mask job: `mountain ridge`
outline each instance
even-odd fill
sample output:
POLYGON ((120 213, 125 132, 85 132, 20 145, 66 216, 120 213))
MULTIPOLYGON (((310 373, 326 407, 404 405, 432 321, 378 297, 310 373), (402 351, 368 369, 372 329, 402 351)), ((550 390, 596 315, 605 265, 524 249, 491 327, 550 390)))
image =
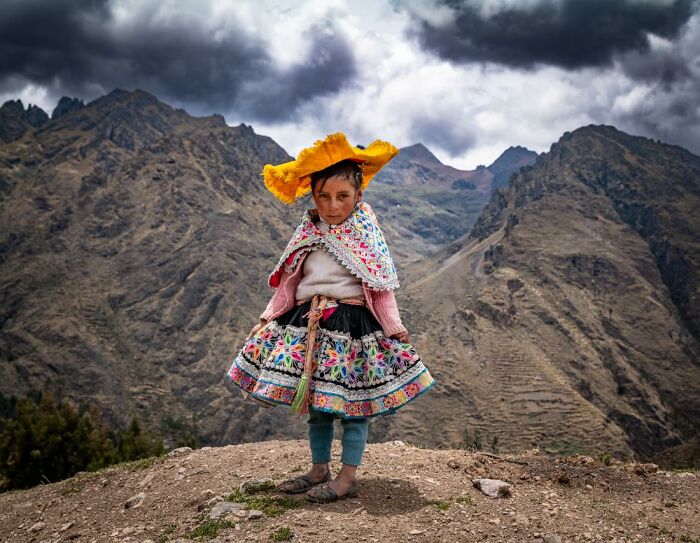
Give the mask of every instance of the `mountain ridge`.
MULTIPOLYGON (((446 341, 445 357, 467 361, 462 365, 452 364, 451 391, 467 405, 465 417, 511 448, 545 438, 554 449, 564 450, 586 441, 586 435, 604 436, 609 447, 649 456, 697 435, 700 376, 697 339, 685 326, 644 228, 652 224, 693 263, 699 255, 691 242, 700 228, 692 211, 697 204, 698 160, 670 160, 667 146, 606 128, 584 127, 564 136, 533 163, 512 176, 507 188, 496 190, 470 233, 432 255, 430 272, 418 266, 412 270, 407 294, 411 311, 431 315, 432 319, 411 321, 425 339, 431 326, 447 328, 454 337, 444 334, 427 345, 436 353, 446 341), (656 205, 658 220, 630 226, 648 205, 656 205), (610 197, 602 190, 599 182, 603 172, 618 180, 610 197), (601 143, 600 136, 620 135, 618 143, 601 143), (549 416, 549 433, 537 420, 549 416), (670 195, 664 201, 654 189, 670 195), (469 400, 469 391, 481 401, 469 400)), ((429 411, 442 397, 425 398, 429 411)), ((460 435, 456 424, 449 431, 460 435)), ((689 284, 696 293, 697 282, 689 284)))

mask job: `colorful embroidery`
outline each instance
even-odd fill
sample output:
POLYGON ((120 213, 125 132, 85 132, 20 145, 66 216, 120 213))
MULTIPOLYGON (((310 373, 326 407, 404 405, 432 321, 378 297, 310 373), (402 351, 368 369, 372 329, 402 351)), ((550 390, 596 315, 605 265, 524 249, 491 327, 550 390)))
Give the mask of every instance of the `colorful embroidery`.
POLYGON ((321 245, 354 275, 360 278, 371 288, 378 290, 394 289, 400 287, 395 267, 383 234, 371 207, 365 202, 360 202, 352 213, 345 221, 329 229, 324 235, 312 221, 319 216, 315 209, 306 210, 301 221, 267 281, 272 288, 277 287, 282 270, 292 271, 296 267, 299 257, 303 252, 316 249, 321 245), (295 252, 291 262, 285 262, 295 252))
POLYGON ((305 347, 305 343, 300 335, 293 335, 288 329, 284 334, 282 338, 278 339, 271 355, 276 365, 283 365, 287 369, 297 368, 303 371, 303 366, 305 347))
POLYGON ((399 341, 388 340, 384 339, 379 341, 380 344, 385 351, 389 353, 389 365, 404 370, 413 358, 410 345, 399 341))
MULTIPOLYGON (((378 331, 355 340, 347 332, 339 332, 318 328, 314 376, 312 381, 311 404, 316 409, 340 414, 345 417, 369 417, 392 412, 424 392, 434 384, 434 380, 411 344, 388 338, 378 331)), ((282 326, 273 320, 247 340, 228 372, 229 379, 255 397, 277 403, 291 405, 303 366, 304 352, 307 331, 306 327, 282 326)))

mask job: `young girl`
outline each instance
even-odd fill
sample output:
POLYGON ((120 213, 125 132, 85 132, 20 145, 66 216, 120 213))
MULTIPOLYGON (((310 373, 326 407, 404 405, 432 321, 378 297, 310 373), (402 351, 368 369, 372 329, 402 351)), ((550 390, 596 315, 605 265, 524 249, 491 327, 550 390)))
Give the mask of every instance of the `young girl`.
POLYGON ((306 492, 311 501, 326 502, 357 495, 357 472, 366 444, 369 418, 392 413, 430 388, 435 382, 412 345, 399 314, 393 290, 399 286, 393 261, 374 213, 361 196, 369 181, 399 150, 391 144, 377 139, 365 149, 351 146, 343 134, 337 132, 301 151, 297 160, 276 166, 266 165, 263 171, 266 187, 280 200, 290 205, 310 190, 316 207, 307 210, 267 282, 276 291, 227 373, 229 380, 241 388, 245 397, 263 405, 290 405, 293 412, 308 415, 312 467, 307 473, 284 481, 276 488, 287 493, 306 492), (334 419, 339 417, 343 426, 341 468, 334 480, 329 469, 334 419))

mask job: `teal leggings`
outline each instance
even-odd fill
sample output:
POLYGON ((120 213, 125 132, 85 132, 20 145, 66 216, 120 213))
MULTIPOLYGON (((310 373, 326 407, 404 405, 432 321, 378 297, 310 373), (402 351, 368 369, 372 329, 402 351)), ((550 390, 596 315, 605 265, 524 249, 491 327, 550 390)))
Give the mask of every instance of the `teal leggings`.
MULTIPOLYGON (((331 461, 331 449, 334 432, 334 415, 329 413, 309 408, 309 435, 312 463, 326 463, 331 461)), ((367 418, 346 419, 342 417, 341 422, 343 429, 341 463, 360 466, 367 439, 369 422, 367 418)))

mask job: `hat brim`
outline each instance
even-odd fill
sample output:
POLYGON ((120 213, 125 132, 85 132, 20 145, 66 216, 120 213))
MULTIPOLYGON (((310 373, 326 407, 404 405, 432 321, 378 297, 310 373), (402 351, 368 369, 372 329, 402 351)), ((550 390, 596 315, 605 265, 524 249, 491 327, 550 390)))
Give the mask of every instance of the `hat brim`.
POLYGON ((375 140, 364 149, 351 146, 342 132, 328 135, 324 140, 317 140, 313 146, 302 150, 296 159, 276 166, 269 164, 265 165, 262 173, 265 185, 278 199, 287 204, 293 204, 297 198, 304 196, 311 190, 310 183, 312 173, 322 170, 338 162, 348 159, 358 163, 363 173, 363 181, 362 188, 365 189, 374 176, 395 156, 399 153, 399 149, 390 143, 382 140, 375 140))

